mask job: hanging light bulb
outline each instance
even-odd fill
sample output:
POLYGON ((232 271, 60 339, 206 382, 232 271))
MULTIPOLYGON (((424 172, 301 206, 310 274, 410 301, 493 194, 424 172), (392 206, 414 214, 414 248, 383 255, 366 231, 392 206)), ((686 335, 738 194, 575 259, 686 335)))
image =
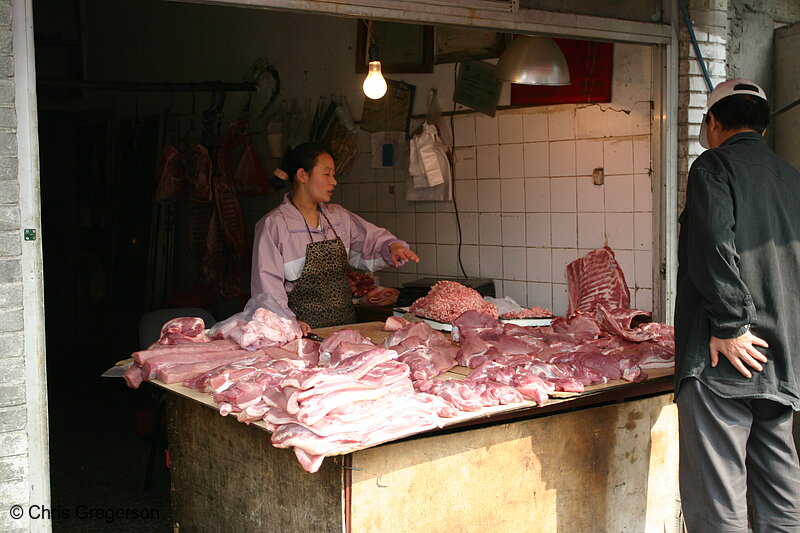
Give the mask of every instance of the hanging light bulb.
POLYGON ((371 99, 379 99, 383 97, 387 90, 387 84, 381 73, 381 64, 377 57, 377 46, 371 45, 369 49, 369 60, 368 73, 363 83, 363 91, 366 96, 371 99))

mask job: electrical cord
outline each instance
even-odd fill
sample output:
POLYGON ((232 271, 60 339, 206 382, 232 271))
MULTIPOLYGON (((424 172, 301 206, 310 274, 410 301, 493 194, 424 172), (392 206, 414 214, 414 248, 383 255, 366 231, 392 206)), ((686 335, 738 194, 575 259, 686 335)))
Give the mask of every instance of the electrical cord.
MULTIPOLYGON (((458 233, 458 237, 457 254, 459 266, 466 280, 468 277, 463 266, 462 257, 462 231, 456 197, 456 190, 455 186, 456 182, 454 160, 455 162, 455 140, 454 117, 456 110, 456 103, 454 99, 453 104, 453 111, 450 115, 450 122, 452 141, 451 152, 452 156, 449 162, 451 170, 452 198, 456 220, 458 233)), ((457 81, 457 73, 458 63, 454 63, 454 88, 457 81)))

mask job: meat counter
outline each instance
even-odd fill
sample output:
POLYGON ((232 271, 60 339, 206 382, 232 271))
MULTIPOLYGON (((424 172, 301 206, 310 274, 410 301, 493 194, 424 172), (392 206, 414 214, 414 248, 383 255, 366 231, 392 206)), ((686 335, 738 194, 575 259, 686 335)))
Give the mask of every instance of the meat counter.
MULTIPOLYGON (((263 423, 246 425, 219 415, 210 396, 178 385, 156 384, 167 390, 173 515, 179 531, 205 531, 218 528, 229 531, 346 532, 512 531, 517 532, 590 531, 680 531, 677 411, 672 401, 672 368, 647 372, 650 377, 642 383, 614 382, 588 387, 584 393, 553 399, 542 408, 530 402, 488 408, 447 420, 445 427, 326 459, 318 473, 309 474, 300 467, 292 450, 273 448, 263 423)), ((322 337, 345 327, 356 329, 376 342, 384 341, 380 322, 315 330, 322 337)), ((464 376, 465 371, 456 367, 450 377, 464 376)))

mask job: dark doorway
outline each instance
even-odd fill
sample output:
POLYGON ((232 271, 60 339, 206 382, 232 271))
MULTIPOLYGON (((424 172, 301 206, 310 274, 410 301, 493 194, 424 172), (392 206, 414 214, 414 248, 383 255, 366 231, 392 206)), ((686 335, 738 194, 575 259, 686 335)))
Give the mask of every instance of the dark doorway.
POLYGON ((107 511, 122 512, 123 519, 113 519, 121 529, 144 532, 170 529, 169 477, 160 448, 152 461, 157 463, 147 487, 145 479, 154 443, 158 446, 161 430, 157 398, 150 387, 131 392, 121 379, 100 378, 103 371, 138 348, 137 323, 145 304, 141 289, 147 270, 147 246, 158 129, 158 121, 118 122, 108 113, 67 111, 46 109, 53 100, 44 98, 39 113, 42 210, 52 506, 62 511, 52 515, 54 531, 108 531, 107 511), (84 509, 102 509, 103 518, 82 519, 84 509), (133 518, 129 509, 148 510, 149 519, 133 518))

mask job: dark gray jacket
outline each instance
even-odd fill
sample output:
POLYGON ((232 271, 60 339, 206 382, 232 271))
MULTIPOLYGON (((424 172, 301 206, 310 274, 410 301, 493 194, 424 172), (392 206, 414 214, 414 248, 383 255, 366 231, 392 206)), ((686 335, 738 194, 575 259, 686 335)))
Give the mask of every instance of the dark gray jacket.
POLYGON ((760 135, 753 131, 733 135, 718 148, 705 151, 694 161, 689 174, 686 206, 680 217, 679 262, 675 316, 676 354, 676 395, 682 378, 695 377, 722 397, 771 399, 800 410, 800 393, 797 380, 800 375, 800 173, 773 153, 760 135), (708 344, 711 335, 721 338, 732 338, 744 333, 750 326, 753 334, 766 340, 770 347, 762 350, 769 360, 762 372, 753 371, 753 378, 745 378, 722 355, 716 368, 711 368, 708 344))

